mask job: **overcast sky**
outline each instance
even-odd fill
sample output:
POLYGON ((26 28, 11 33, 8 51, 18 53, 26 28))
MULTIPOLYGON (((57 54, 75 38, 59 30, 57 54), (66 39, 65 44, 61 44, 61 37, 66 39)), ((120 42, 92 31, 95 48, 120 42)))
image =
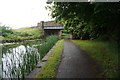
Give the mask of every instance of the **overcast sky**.
POLYGON ((46 3, 47 0, 0 0, 0 24, 3 25, 9 26, 13 28, 14 29, 25 27, 27 27, 36 26, 38 22, 43 21, 50 21, 51 19, 50 15, 49 17, 48 14, 50 12, 45 9, 46 3))

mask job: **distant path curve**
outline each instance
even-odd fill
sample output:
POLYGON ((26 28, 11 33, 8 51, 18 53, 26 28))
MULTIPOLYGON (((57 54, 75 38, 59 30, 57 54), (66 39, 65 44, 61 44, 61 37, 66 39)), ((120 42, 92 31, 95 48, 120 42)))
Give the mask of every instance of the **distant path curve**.
POLYGON ((103 71, 99 64, 96 64, 98 63, 85 52, 80 49, 81 48, 77 46, 69 40, 64 40, 64 48, 61 62, 58 68, 57 75, 56 73, 56 78, 103 78, 103 74, 102 76, 103 71))

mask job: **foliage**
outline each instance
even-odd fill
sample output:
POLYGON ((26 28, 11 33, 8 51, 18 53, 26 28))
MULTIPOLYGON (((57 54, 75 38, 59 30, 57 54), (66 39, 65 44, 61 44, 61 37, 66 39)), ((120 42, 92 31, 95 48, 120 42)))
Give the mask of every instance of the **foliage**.
POLYGON ((88 55, 89 54, 99 62, 103 65, 103 70, 104 68, 105 73, 107 76, 105 77, 110 78, 118 78, 118 57, 117 46, 115 44, 113 45, 107 42, 95 41, 91 41, 77 40, 73 40, 74 43, 80 46, 83 50, 87 51, 88 55))
POLYGON ((53 3, 49 2, 46 4, 48 4, 47 9, 49 9, 51 10, 51 14, 52 18, 55 18, 56 22, 58 21, 64 24, 65 29, 69 30, 72 34, 73 33, 74 38, 87 39, 97 39, 99 38, 103 40, 119 40, 119 37, 116 36, 119 36, 120 28, 120 22, 119 24, 120 19, 120 15, 119 9, 120 11, 119 5, 120 7, 119 3, 115 2, 117 3, 86 3, 79 2, 75 3, 67 2, 54 2, 53 5, 49 5, 53 3))
POLYGON ((14 34, 13 33, 12 29, 6 26, 0 26, 0 36, 7 37, 9 33, 10 34, 14 34))
POLYGON ((69 32, 66 30, 62 30, 62 33, 64 33, 68 34, 69 32))
POLYGON ((65 40, 60 40, 54 49, 51 53, 51 55, 49 56, 46 64, 39 73, 36 77, 36 78, 47 79, 51 78, 55 78, 56 72, 55 72, 57 67, 58 67, 59 62, 60 64, 61 53, 62 55, 63 41, 65 40))
MULTIPOLYGON (((72 33, 74 38, 77 39, 91 39, 91 40, 95 39, 108 42, 108 41, 112 42, 108 44, 115 45, 116 45, 118 50, 117 50, 119 54, 120 52, 120 36, 119 38, 120 30, 120 6, 119 2, 111 2, 113 3, 106 2, 108 3, 100 2, 101 3, 97 2, 90 3, 78 2, 73 3, 71 2, 48 2, 47 5, 48 3, 47 9, 51 10, 50 16, 51 15, 55 20, 55 22, 59 22, 63 24, 65 29, 72 33)), ((97 45, 90 51, 94 51, 98 45, 96 44, 97 45)), ((115 55, 114 53, 110 55, 115 55)), ((107 57, 106 55, 106 59, 108 59, 107 57)), ((120 55, 120 54, 118 55, 119 57, 120 55)), ((93 46, 89 47, 90 48, 93 46)))

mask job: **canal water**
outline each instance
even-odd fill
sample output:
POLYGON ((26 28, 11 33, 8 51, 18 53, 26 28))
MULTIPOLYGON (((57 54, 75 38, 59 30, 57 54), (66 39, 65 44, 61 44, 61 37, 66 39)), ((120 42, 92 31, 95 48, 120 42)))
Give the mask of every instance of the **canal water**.
POLYGON ((2 50, 0 54, 1 55, 1 59, 2 61, 0 63, 0 77, 3 78, 23 78, 29 74, 35 67, 36 65, 40 60, 40 54, 37 47, 37 46, 41 47, 39 46, 43 44, 39 43, 39 45, 35 44, 37 42, 35 41, 31 41, 33 42, 28 42, 32 44, 21 43, 23 44, 16 43, 18 44, 5 45, 1 45, 2 49, 0 50, 2 50))
POLYGON ((29 41, 25 41, 20 43, 16 43, 8 44, 7 43, 0 45, 0 78, 24 78, 28 75, 29 75, 31 71, 35 68, 38 63, 46 54, 53 46, 58 40, 58 37, 56 35, 52 35, 45 38, 46 39, 41 39, 29 41))

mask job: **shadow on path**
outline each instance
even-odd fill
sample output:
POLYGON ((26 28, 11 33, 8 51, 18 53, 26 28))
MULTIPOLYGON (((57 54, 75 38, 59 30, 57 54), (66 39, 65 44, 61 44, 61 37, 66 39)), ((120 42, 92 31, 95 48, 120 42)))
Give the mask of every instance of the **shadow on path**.
POLYGON ((58 68, 57 75, 56 73, 56 78, 103 78, 103 75, 100 73, 103 73, 103 71, 99 64, 97 64, 95 60, 91 58, 88 54, 81 50, 80 47, 78 47, 73 43, 69 40, 64 40, 64 48, 61 62, 58 68))

